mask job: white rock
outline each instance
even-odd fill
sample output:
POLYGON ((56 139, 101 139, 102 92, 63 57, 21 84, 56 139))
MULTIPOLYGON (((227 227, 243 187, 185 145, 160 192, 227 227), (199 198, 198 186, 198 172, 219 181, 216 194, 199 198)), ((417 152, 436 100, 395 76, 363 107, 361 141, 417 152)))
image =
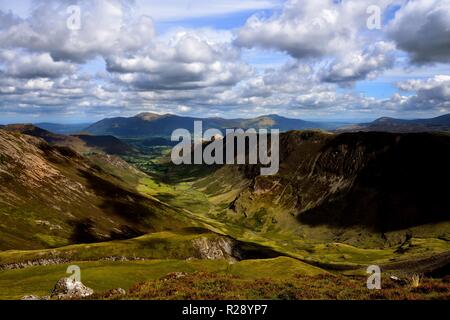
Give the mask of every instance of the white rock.
POLYGON ((57 283, 54 288, 52 292, 52 297, 57 297, 62 299, 79 298, 87 297, 93 294, 95 292, 90 288, 86 287, 85 285, 80 282, 70 278, 61 278, 57 283))

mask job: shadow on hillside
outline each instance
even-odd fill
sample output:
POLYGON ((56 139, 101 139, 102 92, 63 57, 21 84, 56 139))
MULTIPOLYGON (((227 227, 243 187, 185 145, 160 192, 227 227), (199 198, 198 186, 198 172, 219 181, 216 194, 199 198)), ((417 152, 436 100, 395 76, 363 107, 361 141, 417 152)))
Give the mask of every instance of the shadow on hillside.
POLYGON ((155 181, 171 185, 176 185, 180 183, 187 182, 194 182, 210 175, 222 167, 218 165, 180 165, 178 166, 171 163, 159 164, 159 170, 164 174, 150 174, 155 181))
MULTIPOLYGON (((155 212, 149 206, 150 199, 141 196, 126 190, 106 180, 86 171, 80 171, 81 175, 85 178, 88 183, 88 185, 103 202, 99 207, 106 212, 118 216, 124 219, 124 220, 137 226, 144 226, 147 231, 151 227, 148 222, 153 218, 155 218, 155 212)), ((154 202, 151 206, 162 206, 160 203, 154 202)))
POLYGON ((90 219, 82 219, 84 220, 70 222, 73 227, 73 232, 70 239, 72 243, 93 243, 100 242, 106 240, 98 237, 95 231, 95 226, 94 222, 90 219))
POLYGON ((394 231, 422 225, 450 220, 450 203, 448 199, 448 183, 450 179, 450 137, 445 135, 431 134, 402 134, 361 133, 341 135, 324 147, 317 162, 315 174, 326 174, 342 175, 349 179, 353 173, 354 182, 351 188, 330 196, 317 206, 299 215, 298 220, 302 223, 314 226, 329 225, 338 227, 363 226, 382 232, 394 231), (359 150, 355 161, 339 165, 322 155, 339 154, 343 150, 359 150), (367 161, 359 166, 360 159, 367 161))
POLYGON ((177 200, 177 196, 174 195, 169 193, 158 193, 156 197, 162 202, 173 205, 173 202, 177 200))
POLYGON ((94 221, 89 218, 70 222, 73 227, 73 231, 70 239, 71 243, 85 243, 95 243, 107 241, 118 240, 124 240, 138 237, 144 234, 144 233, 137 230, 128 226, 123 226, 117 229, 110 232, 108 237, 100 237, 96 231, 96 226, 94 221))

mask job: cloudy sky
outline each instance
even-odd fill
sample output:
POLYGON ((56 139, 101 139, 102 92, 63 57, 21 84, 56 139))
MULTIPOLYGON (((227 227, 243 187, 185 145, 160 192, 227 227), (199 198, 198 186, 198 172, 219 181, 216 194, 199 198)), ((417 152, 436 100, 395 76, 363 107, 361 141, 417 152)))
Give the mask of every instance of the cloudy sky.
POLYGON ((105 117, 128 116, 144 111, 195 116, 248 117, 275 113, 290 117, 318 120, 368 120, 383 116, 407 118, 424 118, 450 113, 450 0, 134 0, 57 0, 0 0, 0 123, 17 122, 91 122, 105 117))

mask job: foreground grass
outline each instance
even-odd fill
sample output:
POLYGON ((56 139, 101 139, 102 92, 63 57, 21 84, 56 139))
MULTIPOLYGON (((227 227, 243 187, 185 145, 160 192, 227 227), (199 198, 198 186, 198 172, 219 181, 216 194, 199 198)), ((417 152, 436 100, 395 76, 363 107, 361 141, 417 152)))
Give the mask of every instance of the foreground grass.
POLYGON ((274 259, 258 260, 250 260, 232 264, 224 260, 160 260, 116 262, 108 261, 86 262, 76 262, 68 264, 31 267, 24 269, 5 270, 0 272, 0 299, 19 299, 26 295, 33 295, 44 296, 49 295, 55 284, 59 279, 69 276, 66 272, 68 265, 78 265, 81 270, 81 279, 84 284, 98 292, 107 291, 119 287, 127 290, 135 284, 140 282, 159 279, 172 272, 180 272, 189 273, 202 272, 213 273, 222 276, 242 277, 250 281, 263 278, 271 278, 276 280, 287 279, 299 274, 309 277, 327 273, 321 269, 308 265, 297 260, 285 257, 279 257, 274 259))

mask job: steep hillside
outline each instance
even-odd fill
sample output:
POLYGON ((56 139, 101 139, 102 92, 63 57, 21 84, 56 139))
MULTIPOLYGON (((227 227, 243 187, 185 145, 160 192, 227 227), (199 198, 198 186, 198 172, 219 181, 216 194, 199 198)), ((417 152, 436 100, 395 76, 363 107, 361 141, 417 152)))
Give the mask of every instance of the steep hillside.
POLYGON ((232 167, 226 166, 196 183, 196 187, 207 192, 212 199, 218 199, 219 195, 229 191, 228 196, 220 195, 219 209, 210 214, 216 218, 240 224, 261 232, 275 234, 287 233, 296 235, 300 239, 315 239, 319 241, 338 241, 361 245, 398 245, 412 236, 439 237, 450 239, 450 206, 447 200, 447 184, 450 178, 450 136, 443 134, 425 134, 351 133, 336 135, 308 131, 286 133, 281 136, 281 159, 279 174, 263 178, 255 166, 232 167), (232 191, 239 176, 241 180, 240 191, 232 191))
POLYGON ((180 223, 176 220, 177 214, 156 200, 142 196, 135 191, 138 183, 145 175, 119 159, 111 156, 99 154, 90 160, 65 147, 51 146, 44 140, 27 135, 0 130, 0 239, 0 250, 55 247, 72 243, 90 242, 135 236, 151 231, 176 228, 180 223))
POLYGON ((143 113, 134 117, 128 118, 112 118, 102 120, 92 125, 86 129, 87 132, 96 135, 113 135, 119 137, 128 138, 132 137, 136 138, 153 137, 165 137, 170 136, 175 129, 182 128, 193 132, 194 121, 203 121, 204 130, 211 128, 223 129, 232 128, 253 128, 257 129, 262 128, 277 128, 282 131, 295 130, 318 128, 329 128, 326 124, 310 122, 297 119, 290 119, 274 115, 264 116, 252 119, 232 119, 212 118, 200 119, 202 118, 183 117, 169 114, 163 115, 159 115, 151 113, 143 113))

